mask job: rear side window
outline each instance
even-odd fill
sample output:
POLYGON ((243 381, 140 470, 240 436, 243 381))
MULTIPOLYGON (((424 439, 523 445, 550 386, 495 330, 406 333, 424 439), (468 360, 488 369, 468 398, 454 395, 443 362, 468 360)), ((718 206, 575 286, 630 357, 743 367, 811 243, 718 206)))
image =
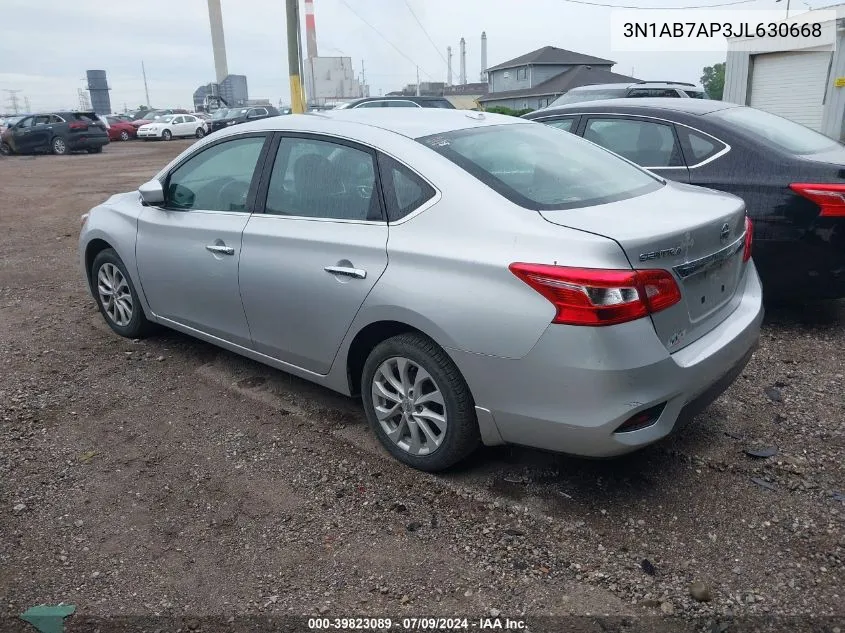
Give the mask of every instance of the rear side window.
POLYGON ((567 209, 601 204, 627 199, 656 190, 663 186, 661 181, 647 172, 572 134, 563 134, 546 126, 528 122, 473 128, 419 138, 418 141, 447 158, 513 203, 534 210, 567 209))
POLYGON ((677 126, 677 130, 686 159, 688 166, 694 166, 710 158, 725 149, 726 145, 720 141, 712 137, 701 134, 681 126, 677 126))
POLYGON ((574 120, 573 118, 567 118, 565 119, 560 119, 548 121, 541 121, 545 124, 558 129, 565 131, 570 132, 572 128, 574 120))
POLYGON ((436 191, 426 182, 409 169, 393 159, 384 155, 379 155, 379 168, 384 191, 388 217, 388 221, 396 221, 408 215, 434 196, 436 191))
POLYGON ((422 102, 422 106, 426 108, 437 108, 454 109, 454 107, 446 98, 441 100, 431 100, 422 102))
POLYGON ((572 90, 560 97, 550 104, 551 106, 566 105, 564 104, 625 97, 627 88, 623 86, 617 89, 615 88, 596 90, 572 90))
POLYGON ((632 98, 641 98, 662 97, 677 98, 680 96, 676 90, 663 88, 659 89, 633 89, 629 92, 628 96, 632 98))
POLYGON ((690 98, 703 99, 707 99, 706 93, 702 91, 690 90, 684 90, 683 92, 690 98))

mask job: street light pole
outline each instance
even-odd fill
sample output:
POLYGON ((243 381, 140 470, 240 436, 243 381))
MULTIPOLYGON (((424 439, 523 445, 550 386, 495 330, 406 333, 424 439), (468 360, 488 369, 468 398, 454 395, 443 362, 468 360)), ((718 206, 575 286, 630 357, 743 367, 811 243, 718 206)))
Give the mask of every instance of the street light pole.
POLYGON ((287 39, 288 51, 288 61, 291 98, 291 106, 293 114, 301 114, 305 112, 305 100, 301 77, 301 58, 299 13, 298 0, 286 0, 287 39))

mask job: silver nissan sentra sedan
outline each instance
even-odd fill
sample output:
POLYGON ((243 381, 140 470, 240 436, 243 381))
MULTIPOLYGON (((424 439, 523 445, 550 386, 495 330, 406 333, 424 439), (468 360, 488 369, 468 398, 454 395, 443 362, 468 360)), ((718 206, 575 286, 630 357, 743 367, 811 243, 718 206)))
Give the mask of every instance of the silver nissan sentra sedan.
POLYGON ((373 431, 393 457, 417 469, 435 471, 452 466, 481 444, 513 443, 586 456, 613 456, 643 447, 673 432, 727 388, 747 362, 757 342, 763 314, 760 283, 751 256, 752 228, 741 200, 731 195, 666 181, 596 145, 561 130, 512 117, 454 110, 356 110, 271 118, 216 133, 192 145, 139 190, 112 196, 85 216, 78 252, 86 281, 108 325, 120 336, 141 337, 159 323, 348 395, 360 395, 373 431))

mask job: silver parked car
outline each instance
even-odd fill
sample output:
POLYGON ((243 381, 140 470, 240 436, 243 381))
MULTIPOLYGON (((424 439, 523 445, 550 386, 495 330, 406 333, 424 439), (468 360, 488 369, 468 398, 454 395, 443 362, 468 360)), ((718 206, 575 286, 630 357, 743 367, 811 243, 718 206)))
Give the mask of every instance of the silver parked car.
POLYGON ((437 471, 458 462, 480 444, 514 443, 587 456, 610 456, 631 451, 661 439, 720 394, 744 367, 757 341, 762 315, 760 283, 751 256, 751 228, 742 201, 730 195, 666 181, 575 135, 517 118, 456 110, 362 110, 271 118, 234 127, 197 142, 137 191, 115 195, 86 215, 78 250, 86 281, 108 324, 121 336, 139 337, 159 323, 346 394, 361 395, 367 416, 381 443, 400 461, 420 469, 437 471))

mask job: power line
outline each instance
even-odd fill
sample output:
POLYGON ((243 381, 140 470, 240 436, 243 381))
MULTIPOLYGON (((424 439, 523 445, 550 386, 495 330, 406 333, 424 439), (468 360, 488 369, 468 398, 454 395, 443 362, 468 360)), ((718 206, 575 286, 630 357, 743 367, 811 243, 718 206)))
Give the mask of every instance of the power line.
MULTIPOLYGON (((344 0, 339 0, 342 4, 360 20, 371 29, 405 59, 415 66, 419 66, 416 62, 403 52, 394 44, 383 35, 377 28, 372 25, 360 15, 344 0)), ((431 79, 433 79, 432 75, 427 72, 423 69, 420 70, 431 79)))
POLYGON ((564 2, 593 6, 622 9, 662 10, 706 9, 738 5, 745 4, 759 1, 757 0, 733 0, 728 2, 706 5, 674 6, 653 6, 649 7, 626 5, 611 4, 586 0, 561 0, 564 2))
POLYGON ((404 0, 405 5, 431 44, 443 61, 444 63, 448 65, 447 61, 440 49, 433 40, 417 16, 408 2, 408 0, 404 0))

